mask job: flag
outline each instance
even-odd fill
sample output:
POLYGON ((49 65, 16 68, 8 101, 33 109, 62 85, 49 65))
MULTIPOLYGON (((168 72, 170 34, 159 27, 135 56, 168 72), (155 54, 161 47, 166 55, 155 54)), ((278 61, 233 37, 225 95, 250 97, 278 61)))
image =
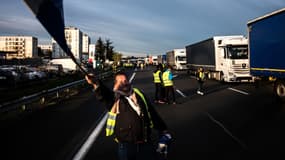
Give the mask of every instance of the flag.
POLYGON ((76 60, 70 49, 67 44, 65 37, 65 31, 64 33, 65 27, 64 20, 63 1, 61 0, 24 0, 25 2, 35 15, 36 17, 47 31, 50 34, 63 50, 75 63, 83 73, 88 74, 81 66, 76 60))

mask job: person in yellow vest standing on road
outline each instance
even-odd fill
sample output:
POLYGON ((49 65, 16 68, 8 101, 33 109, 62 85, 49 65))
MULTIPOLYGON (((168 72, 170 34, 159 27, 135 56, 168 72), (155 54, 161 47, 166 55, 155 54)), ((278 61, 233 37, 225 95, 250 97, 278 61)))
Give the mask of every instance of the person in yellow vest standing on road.
POLYGON ((198 87, 197 94, 204 95, 203 89, 203 85, 205 81, 205 73, 203 68, 201 66, 198 70, 197 75, 198 87))
POLYGON ((166 102, 169 104, 176 104, 176 100, 175 95, 173 84, 173 75, 171 71, 172 70, 172 66, 168 64, 166 69, 163 73, 163 82, 165 89, 165 94, 166 102), (172 97, 172 102, 171 100, 172 97))
POLYGON ((153 76, 155 87, 155 103, 157 103, 164 104, 165 102, 163 101, 164 95, 163 82, 162 78, 163 68, 162 64, 158 64, 155 71, 153 72, 153 76))

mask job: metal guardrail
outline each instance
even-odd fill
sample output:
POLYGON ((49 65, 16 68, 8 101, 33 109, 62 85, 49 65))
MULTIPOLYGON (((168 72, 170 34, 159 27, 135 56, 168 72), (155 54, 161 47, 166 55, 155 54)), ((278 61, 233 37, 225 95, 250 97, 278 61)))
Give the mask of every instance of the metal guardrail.
MULTIPOLYGON (((67 91, 71 88, 78 87, 76 86, 82 85, 86 83, 86 81, 87 80, 83 79, 81 80, 80 80, 73 82, 60 86, 58 86, 54 88, 46 90, 30 95, 22 97, 22 98, 0 104, 0 112, 7 112, 13 110, 20 109, 24 110, 26 109, 26 105, 30 104, 36 101, 38 101, 38 103, 44 103, 45 101, 45 97, 47 97, 50 95, 56 94, 56 98, 57 98, 61 97, 59 96, 60 92, 67 91)), ((98 79, 104 79, 113 75, 113 71, 109 71, 98 75, 98 79)))

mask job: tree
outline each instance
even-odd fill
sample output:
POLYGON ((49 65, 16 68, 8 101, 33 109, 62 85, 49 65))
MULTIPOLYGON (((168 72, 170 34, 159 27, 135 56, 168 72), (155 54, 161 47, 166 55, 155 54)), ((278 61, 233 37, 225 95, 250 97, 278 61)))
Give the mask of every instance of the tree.
POLYGON ((113 58, 114 50, 113 52, 114 47, 112 45, 113 42, 110 41, 110 39, 107 39, 105 43, 106 54, 106 58, 111 61, 115 60, 113 58))
POLYGON ((112 57, 114 61, 114 65, 115 63, 117 66, 118 62, 122 61, 121 60, 122 54, 117 52, 114 52, 113 55, 113 57, 112 57))
POLYGON ((101 60, 105 61, 105 54, 104 56, 105 50, 105 46, 100 36, 96 43, 95 48, 95 59, 97 60, 101 60))

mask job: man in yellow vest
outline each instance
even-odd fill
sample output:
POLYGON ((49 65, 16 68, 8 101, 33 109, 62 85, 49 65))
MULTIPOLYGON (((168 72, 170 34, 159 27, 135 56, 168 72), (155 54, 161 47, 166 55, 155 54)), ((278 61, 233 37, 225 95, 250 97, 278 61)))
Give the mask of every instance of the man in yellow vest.
POLYGON ((197 94, 204 95, 203 89, 203 85, 205 80, 205 73, 203 68, 201 66, 198 70, 197 75, 198 87, 197 94))
POLYGON ((163 73, 163 77, 162 75, 163 82, 165 89, 165 95, 166 101, 168 104, 173 103, 171 104, 176 104, 176 100, 175 95, 173 84, 173 75, 171 71, 172 70, 172 66, 171 65, 167 65, 167 67, 165 71, 163 73), (171 99, 172 97, 172 101, 171 99))
POLYGON ((164 104, 165 102, 163 100, 164 96, 164 92, 162 76, 163 70, 162 64, 158 64, 155 71, 153 72, 153 76, 155 87, 155 103, 157 103, 164 104))
POLYGON ((95 95, 98 100, 104 103, 109 111, 116 105, 116 115, 113 122, 115 123, 106 124, 106 135, 108 136, 113 135, 115 139, 118 144, 118 159, 127 160, 156 160, 157 158, 155 147, 151 138, 152 128, 156 129, 160 135, 168 134, 167 127, 165 123, 161 118, 155 109, 149 101, 143 92, 136 88, 133 88, 127 79, 127 75, 122 72, 118 72, 115 76, 113 91, 111 90, 99 80, 92 80, 89 75, 85 77, 85 78, 89 84, 93 86, 95 95))

